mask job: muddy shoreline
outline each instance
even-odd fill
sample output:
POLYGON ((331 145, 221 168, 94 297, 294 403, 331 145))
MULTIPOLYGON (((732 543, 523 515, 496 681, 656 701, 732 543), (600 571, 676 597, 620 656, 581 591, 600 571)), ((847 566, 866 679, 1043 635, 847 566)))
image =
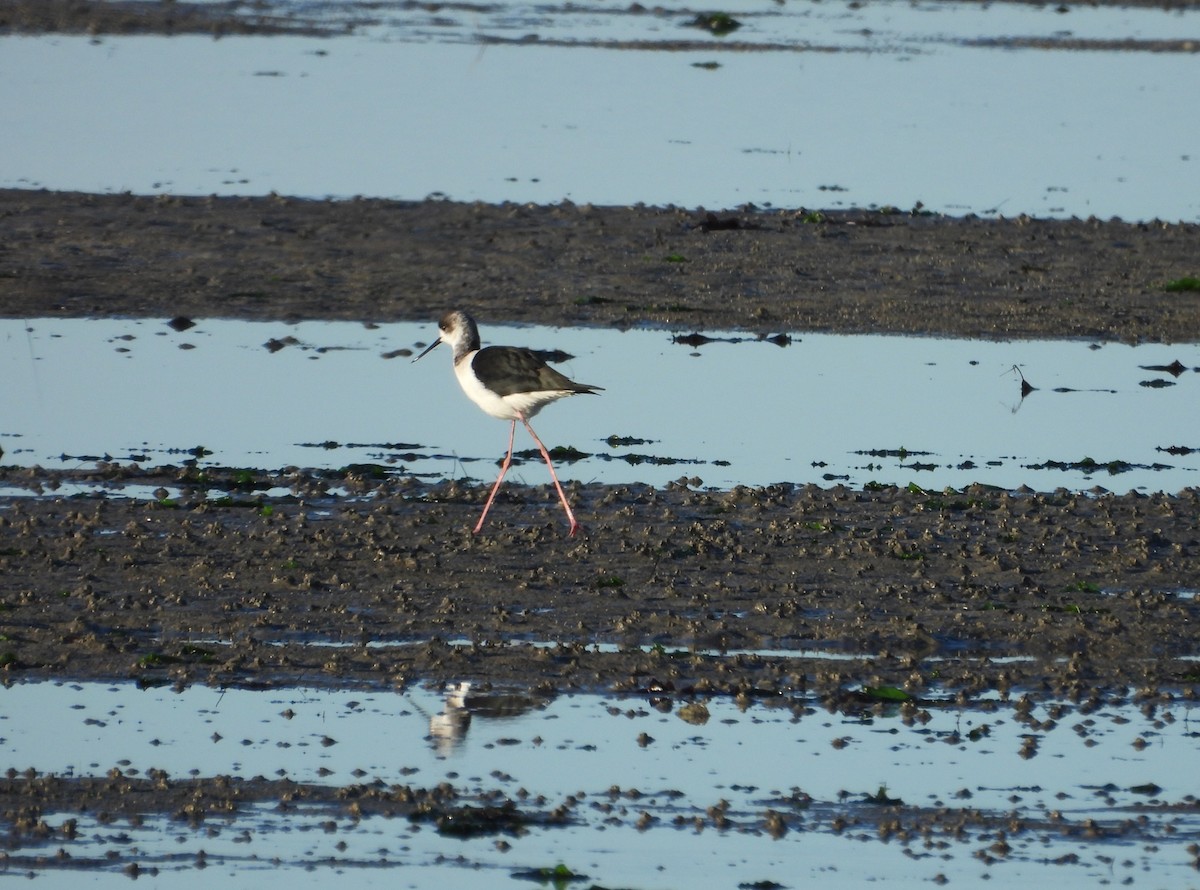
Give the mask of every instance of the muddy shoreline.
MULTIPOLYGON (((1195 630, 1200 614, 1193 587, 1200 572, 1197 491, 1171 496, 1010 493, 976 486, 958 493, 779 486, 723 492, 594 485, 570 486, 585 531, 569 538, 549 488, 515 486, 501 494, 493 523, 478 537, 469 532, 485 488, 294 471, 261 483, 290 486, 294 495, 270 499, 236 487, 218 498, 219 474, 195 478, 178 501, 97 497, 6 499, 0 518, 5 673, 11 678, 95 678, 160 683, 403 686, 410 682, 471 680, 552 691, 602 689, 775 697, 812 695, 831 704, 863 687, 895 686, 919 697, 1034 689, 1051 696, 1195 694, 1195 630), (322 489, 341 482, 354 494, 323 497, 322 489)), ((106 482, 187 484, 188 471, 113 469, 106 482)), ((0 471, 0 483, 10 486, 80 480, 80 474, 34 470, 0 471)))
POLYGON ((315 201, 286 198, 187 198, 0 190, 0 312, 9 317, 75 316, 208 317, 284 320, 432 321, 451 305, 472 310, 484 325, 505 322, 623 327, 649 325, 680 331, 899 333, 991 338, 1080 338, 1129 342, 1200 342, 1200 289, 1170 290, 1171 283, 1196 278, 1200 225, 1117 221, 956 218, 895 211, 726 210, 631 207, 499 205, 379 200, 315 201))
POLYGON ((319 36, 330 36, 333 32, 319 24, 318 20, 275 8, 268 2, 243 3, 238 1, 219 3, 196 3, 149 0, 0 0, 0 35, 17 34, 31 35, 53 33, 105 35, 152 34, 160 35, 207 34, 215 38, 246 34, 269 35, 289 34, 319 36))
MULTIPOLYGON (((0 0, 0 35, 13 34, 34 35, 52 33, 103 35, 153 34, 158 35, 203 34, 219 38, 240 35, 300 35, 329 37, 354 33, 378 23, 380 14, 376 4, 364 3, 350 15, 337 15, 319 5, 314 9, 266 0, 229 0, 219 3, 179 2, 175 0, 0 0)), ((1195 41, 1130 41, 1081 41, 1083 49, 1135 49, 1195 53, 1195 41)), ((1195 8, 1195 0, 1088 0, 1087 7, 1101 6, 1185 10, 1195 8)), ((643 16, 672 16, 685 19, 690 15, 686 7, 678 11, 632 4, 625 14, 643 16)), ((471 14, 487 7, 468 2, 428 4, 431 10, 471 14)), ((663 40, 657 37, 651 45, 657 49, 682 49, 690 45, 711 46, 710 41, 663 40)), ((768 43, 735 47, 736 41, 721 40, 724 49, 774 50, 782 47, 768 43)), ((1053 38, 1036 39, 1025 45, 1082 48, 1053 38)), ((619 41, 609 46, 619 49, 640 49, 639 41, 619 41)), ((1056 10, 1062 14, 1070 13, 1072 4, 1060 4, 1056 10)), ((1035 0, 1012 0, 1040 6, 1035 0)), ((516 43, 526 42, 527 36, 513 39, 516 43)), ((543 14, 555 12, 550 7, 543 14)))
MULTIPOLYGON (((228 0, 218 3, 198 3, 175 0, 0 0, 0 35, 88 34, 98 39, 106 35, 210 35, 215 39, 243 35, 295 35, 331 37, 353 34, 379 24, 388 4, 361 3, 347 13, 330 6, 279 3, 272 0, 228 0)), ((1196 53, 1195 40, 1095 40, 1075 38, 1068 33, 1046 38, 1001 37, 995 45, 1069 49, 1196 53)), ((673 51, 714 47, 713 40, 672 39, 657 35, 649 40, 621 40, 583 43, 526 34, 513 37, 479 35, 480 43, 509 43, 518 45, 532 42, 568 46, 592 45, 621 50, 651 49, 673 51)), ((1079 6, 1187 10, 1195 8, 1195 0, 1091 0, 1086 4, 1059 4, 1055 10, 1064 16, 1079 6)), ((843 51, 839 48, 736 40, 722 36, 718 43, 724 51, 771 52, 843 51)), ((695 13, 686 7, 675 9, 633 3, 621 13, 629 16, 674 19, 690 26, 695 13)), ((468 15, 489 10, 485 3, 453 2, 421 5, 452 18, 456 14, 468 15)), ((543 6, 543 17, 571 9, 569 4, 561 10, 543 6)), ((1036 0, 1005 0, 1010 3, 1043 6, 1036 0)), ((395 4, 406 9, 419 4, 395 4)))

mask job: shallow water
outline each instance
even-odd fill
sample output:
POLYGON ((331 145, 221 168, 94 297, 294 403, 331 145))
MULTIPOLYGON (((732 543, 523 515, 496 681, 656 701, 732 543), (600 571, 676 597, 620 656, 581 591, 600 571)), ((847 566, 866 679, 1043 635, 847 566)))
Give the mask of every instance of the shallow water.
MULTIPOLYGON (((952 213, 1193 220, 1200 216, 1200 199, 1180 183, 1194 180, 1200 122, 1179 110, 1190 106, 1194 52, 1009 48, 1013 37, 1041 40, 1200 40, 1200 12, 1071 8, 1069 13, 1019 4, 761 3, 738 10, 745 26, 725 41, 687 24, 695 11, 667 7, 639 14, 618 3, 587 8, 501 4, 465 11, 396 3, 372 4, 365 14, 377 24, 334 38, 80 37, 0 38, 0 105, 9 110, 9 125, 0 131, 1 185, 103 191, 419 198, 441 193, 458 200, 672 204, 729 208, 747 202, 791 207, 916 206, 952 213)), ((357 5, 323 4, 332 19, 365 15, 357 5)))
MULTIPOLYGON (((88 813, 43 813, 53 827, 70 816, 79 819, 77 841, 53 840, 43 853, 64 845, 73 857, 112 858, 72 877, 96 886, 129 879, 121 871, 131 863, 170 872, 172 887, 261 868, 264 885, 319 885, 335 874, 358 883, 382 878, 400 886, 421 886, 435 874, 459 887, 487 887, 519 870, 566 864, 600 886, 722 887, 770 879, 790 887, 814 878, 847 884, 884 878, 897 886, 924 886, 937 875, 1012 887, 1029 881, 1081 888, 1111 879, 1179 886, 1193 875, 1188 847, 1200 834, 1190 773, 1178 766, 1194 755, 1195 728, 1188 711, 1112 705, 1087 713, 1072 705, 1039 704, 1024 723, 1008 703, 978 710, 930 702, 927 722, 904 723, 895 711, 832 713, 795 702, 739 708, 726 699, 707 702, 707 719, 686 721, 680 704, 582 694, 544 700, 471 692, 290 690, 138 689, 131 685, 29 683, 0 688, 0 752, 14 768, 77 777, 164 770, 176 781, 224 774, 328 785, 453 785, 465 799, 496 790, 530 812, 569 804, 572 824, 513 836, 456 839, 404 818, 351 818, 343 807, 300 806, 286 815, 271 804, 248 806, 228 817, 210 814, 198 828, 164 816, 99 823, 88 813), (963 835, 880 839, 878 808, 863 802, 881 788, 904 804, 892 814, 913 829, 932 808, 973 809, 982 816, 963 835), (768 809, 782 814, 789 829, 776 839, 763 826, 768 809), (982 857, 1005 832, 1011 851, 991 862, 982 857), (715 828, 709 809, 726 800, 727 828, 715 828), (1021 756, 1028 736, 1036 740, 1034 756, 1021 756)), ((28 839, 8 852, 15 857, 40 852, 28 839)))
MULTIPOLYGON (((1195 410, 1200 348, 1190 344, 1129 346, 1068 341, 961 341, 911 337, 810 335, 773 343, 738 334, 702 345, 680 345, 665 331, 485 327, 485 341, 563 350, 576 356, 561 367, 570 377, 607 388, 599 397, 576 398, 551 405, 533 424, 549 447, 571 446, 586 456, 572 462, 558 461, 562 477, 586 482, 663 484, 685 476, 717 488, 782 482, 861 486, 873 482, 939 489, 979 483, 1007 488, 1177 491, 1198 484, 1200 416, 1195 410), (1022 399, 1020 373, 1037 389, 1022 399), (1183 371, 1147 370, 1178 363, 1183 371)), ((399 475, 491 481, 507 443, 505 425, 479 412, 457 388, 445 347, 413 365, 414 350, 437 332, 433 325, 206 321, 178 333, 159 320, 0 320, 0 443, 2 464, 77 468, 105 459, 148 466, 199 464, 270 469, 376 463, 399 475)), ((535 451, 508 478, 541 485, 548 476, 535 451)), ((534 447, 521 429, 517 450, 534 447)))

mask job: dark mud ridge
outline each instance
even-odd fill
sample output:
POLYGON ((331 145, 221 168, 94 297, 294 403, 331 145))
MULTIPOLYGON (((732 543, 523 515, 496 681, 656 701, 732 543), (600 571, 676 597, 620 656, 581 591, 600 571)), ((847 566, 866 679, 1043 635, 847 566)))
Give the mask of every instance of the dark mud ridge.
POLYGON ((950 218, 894 209, 834 212, 745 208, 716 212, 675 208, 500 205, 375 200, 313 201, 284 198, 180 198, 0 190, 0 313, 10 317, 79 316, 223 317, 278 320, 433 321, 451 306, 472 310, 483 325, 510 322, 619 327, 653 325, 684 332, 738 329, 770 334, 812 331, 938 335, 995 338, 1065 337, 1125 341, 1200 342, 1200 226, 1091 220, 950 218))
MULTIPOLYGON (((180 0, 0 0, 0 34, 86 33, 93 35, 118 34, 206 34, 218 37, 244 34, 334 36, 351 33, 378 23, 389 3, 356 3, 349 12, 331 10, 328 4, 297 3, 293 0, 226 0, 222 2, 184 2, 180 0)), ((1089 0, 1086 6, 1147 7, 1165 9, 1190 9, 1195 0, 1089 0)), ((1193 41, 1156 41, 1155 50, 1195 52, 1193 41)), ((428 8, 452 12, 472 12, 471 3, 437 3, 428 8)), ((670 14, 664 10, 631 3, 627 15, 670 14)), ((538 14, 545 16, 572 9, 570 3, 560 9, 543 5, 538 14)), ((686 48, 692 41, 667 41, 665 45, 675 49, 686 48)), ((1109 47, 1114 49, 1145 48, 1143 41, 1109 47)), ((637 46, 636 42, 619 42, 603 44, 619 48, 637 46)), ((750 44, 748 49, 771 50, 772 44, 750 44)), ((715 30, 700 15, 695 23, 709 30, 715 30)), ((393 5, 406 9, 416 3, 393 0, 393 5)), ((1036 41, 1033 46, 1057 45, 1053 39, 1036 41)), ((1062 4, 1059 11, 1068 12, 1073 4, 1062 4)), ((679 11, 680 16, 686 15, 686 6, 679 11)), ((695 42, 700 48, 712 45, 695 42)))
POLYGON ((262 0, 203 3, 179 2, 172 0, 0 0, 0 36, 7 34, 84 33, 95 35, 110 34, 208 34, 215 37, 250 34, 268 35, 299 34, 327 36, 333 33, 316 19, 262 0))
MULTIPOLYGON (((915 695, 971 697, 990 689, 1074 698, 1102 695, 1194 696, 1200 567, 1199 495, 1192 489, 1178 496, 1008 492, 979 487, 942 493, 888 487, 864 491, 785 486, 717 492, 691 490, 684 480, 663 490, 638 486, 568 486, 584 531, 569 538, 551 489, 514 486, 502 490, 484 534, 470 531, 487 488, 348 475, 336 482, 347 494, 330 496, 330 475, 294 471, 269 480, 293 493, 276 499, 237 490, 220 497, 208 480, 169 479, 185 492, 177 500, 145 501, 108 496, 14 497, 0 504, 0 608, 5 631, 0 658, 8 678, 128 678, 150 683, 400 685, 416 680, 472 680, 546 690, 593 689, 749 696, 811 695, 830 702, 885 686, 915 695)), ((108 484, 162 484, 172 472, 110 466, 88 475, 5 469, 0 484, 41 488, 100 474, 108 484)))

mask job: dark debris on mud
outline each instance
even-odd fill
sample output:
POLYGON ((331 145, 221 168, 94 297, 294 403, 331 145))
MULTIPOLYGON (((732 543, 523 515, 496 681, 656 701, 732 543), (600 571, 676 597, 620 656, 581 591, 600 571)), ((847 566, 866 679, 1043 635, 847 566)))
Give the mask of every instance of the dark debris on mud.
MULTIPOLYGON (((276 481, 293 494, 272 499, 252 492, 217 498, 199 483, 169 501, 106 496, 7 498, 0 502, 0 613, 6 630, 0 661, 9 677, 130 678, 156 682, 402 684, 417 680, 478 680, 545 689, 673 690, 677 694, 775 695, 800 691, 833 700, 861 687, 895 686, 920 697, 1021 689, 1077 699, 1115 688, 1193 696, 1200 568, 1199 494, 1193 489, 1176 496, 1009 492, 981 487, 942 493, 894 488, 864 491, 787 486, 696 492, 683 481, 670 487, 570 485, 585 532, 569 538, 546 488, 513 486, 501 493, 484 534, 469 531, 486 490, 453 482, 431 485, 404 478, 360 477, 342 497, 328 493, 328 480, 294 471, 276 481)), ((154 486, 172 471, 121 469, 122 481, 154 486)), ((29 485, 37 470, 2 470, 0 484, 29 485)), ((79 475, 60 471, 50 487, 79 475)))
MULTIPOLYGON (((371 782, 346 785, 320 784, 223 775, 179 779, 153 768, 144 776, 127 774, 115 767, 104 777, 60 776, 10 770, 0 781, 0 823, 8 828, 0 846, 20 853, 0 853, 0 866, 7 871, 90 870, 119 867, 142 870, 144 858, 135 847, 128 851, 128 863, 114 848, 105 858, 87 858, 67 852, 76 840, 85 846, 91 832, 80 825, 84 819, 115 831, 124 826, 140 828, 153 819, 164 818, 182 827, 199 830, 253 817, 253 808, 270 807, 275 813, 327 819, 331 817, 355 822, 373 817, 400 818, 432 826, 439 834, 460 838, 523 834, 534 828, 543 829, 572 824, 568 808, 543 801, 513 801, 496 790, 470 794, 446 781, 429 788, 371 782)), ((207 856, 201 851, 187 856, 200 868, 207 856)), ((326 822, 326 830, 336 831, 337 822, 326 822)))
MULTIPOLYGON (((356 833, 371 819, 407 819, 453 839, 488 838, 500 849, 532 831, 587 824, 603 814, 605 829, 627 824, 643 832, 660 827, 700 834, 707 830, 781 838, 793 831, 827 833, 862 841, 896 843, 916 859, 936 855, 949 863, 952 846, 974 848, 973 856, 986 866, 1032 858, 1044 865, 1076 865, 1089 858, 1110 862, 1101 851, 1136 843, 1157 851, 1159 844, 1182 846, 1177 824, 1200 806, 1192 795, 1175 802, 1157 799, 1157 790, 1129 789, 1153 798, 1131 806, 1119 804, 1104 790, 1086 818, 1074 818, 1057 810, 996 813, 973 806, 969 790, 932 805, 913 805, 880 791, 819 801, 796 787, 788 794, 773 793, 745 808, 733 807, 724 798, 707 807, 667 788, 660 794, 671 801, 666 807, 647 805, 644 792, 614 784, 606 792, 570 794, 558 801, 520 791, 515 800, 497 788, 468 791, 446 781, 429 788, 372 781, 348 785, 320 784, 221 775, 180 779, 153 768, 142 777, 113 768, 105 776, 81 777, 10 771, 0 779, 0 820, 7 828, 0 845, 0 865, 5 874, 32 877, 60 872, 121 872, 130 877, 223 864, 239 857, 199 849, 167 853, 145 850, 133 838, 155 830, 173 835, 175 843, 240 830, 268 840, 273 829, 259 821, 264 812, 290 820, 288 831, 300 830, 298 817, 332 835, 356 833), (1048 841, 1071 843, 1057 860, 1044 860, 1048 841)), ((348 855, 298 863, 275 857, 273 865, 336 866, 340 869, 404 866, 407 858, 392 859, 384 848, 365 860, 348 855)), ((517 870, 511 877, 560 885, 568 872, 561 864, 554 869, 517 870)), ((1200 863, 1193 843, 1189 848, 1193 867, 1200 863)))

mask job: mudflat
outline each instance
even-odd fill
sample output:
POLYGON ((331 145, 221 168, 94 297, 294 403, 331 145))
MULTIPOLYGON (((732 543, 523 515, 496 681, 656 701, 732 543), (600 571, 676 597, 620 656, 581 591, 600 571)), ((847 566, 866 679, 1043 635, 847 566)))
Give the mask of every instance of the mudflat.
MULTIPOLYGON (((1191 689, 1197 607, 1200 543, 1195 490, 1164 495, 785 488, 695 492, 684 479, 674 489, 575 486, 584 533, 568 538, 550 488, 506 488, 483 535, 468 533, 485 489, 301 469, 246 485, 244 476, 188 466, 153 470, 112 464, 80 471, 0 468, 0 483, 41 493, 7 500, 0 514, 0 598, 7 635, 1 655, 9 676, 173 678, 185 682, 405 682, 418 679, 475 679, 544 686, 638 688, 645 685, 764 694, 819 688, 826 694, 883 683, 969 692, 1013 684, 1065 693, 1108 687, 1191 689), (58 485, 89 480, 143 486, 183 486, 176 501, 54 497, 58 485), (752 653, 790 648, 857 654, 832 666, 752 653), (403 650, 313 649, 304 642, 385 640, 413 642, 403 650), (559 644, 558 650, 507 645, 515 640, 559 644), (281 499, 255 494, 269 486, 291 492, 281 499)), ((978 337, 1073 337, 1194 342, 1200 340, 1200 291, 1166 287, 1196 274, 1197 226, 1111 221, 949 218, 902 212, 708 211, 642 207, 534 206, 240 198, 186 198, 0 191, 0 307, 10 316, 216 316, 255 319, 431 319, 450 306, 468 307, 484 320, 705 330, 891 332, 978 337)))
MULTIPOLYGON (((1024 688, 1077 699, 1103 693, 1193 692, 1200 547, 1196 490, 1172 496, 1012 493, 976 487, 955 493, 889 487, 865 491, 786 486, 693 492, 684 481, 666 488, 568 485, 585 530, 571 538, 550 488, 503 488, 483 533, 470 533, 486 488, 297 470, 256 483, 293 489, 294 495, 269 499, 238 494, 245 481, 207 469, 191 481, 192 493, 172 502, 103 498, 7 498, 0 520, 5 671, 12 677, 80 677, 229 685, 266 683, 364 685, 467 679, 556 690, 606 689, 769 696, 814 694, 833 703, 863 687, 895 686, 917 696, 1024 688), (334 476, 354 494, 338 499, 321 494, 334 476)), ((110 484, 167 482, 167 471, 103 466, 94 477, 110 484)), ((1 484, 51 485, 87 474, 5 469, 1 484)), ((189 486, 183 469, 169 483, 189 486)))
POLYGON ((189 316, 263 319, 436 320, 447 307, 469 308, 484 324, 502 322, 611 326, 657 325, 684 332, 736 329, 760 332, 881 332, 992 338, 1042 337, 1174 342, 1200 342, 1200 273, 1196 259, 1200 227, 1194 224, 935 216, 917 209, 838 212, 744 208, 718 211, 646 207, 498 205, 377 200, 316 201, 279 197, 237 198, 112 195, 0 190, 0 312, 8 316, 189 316))

